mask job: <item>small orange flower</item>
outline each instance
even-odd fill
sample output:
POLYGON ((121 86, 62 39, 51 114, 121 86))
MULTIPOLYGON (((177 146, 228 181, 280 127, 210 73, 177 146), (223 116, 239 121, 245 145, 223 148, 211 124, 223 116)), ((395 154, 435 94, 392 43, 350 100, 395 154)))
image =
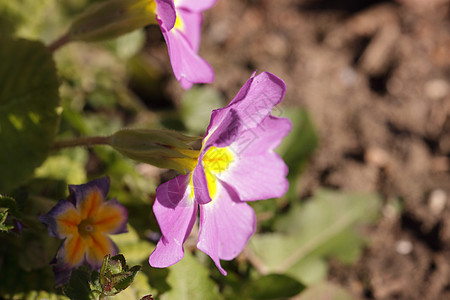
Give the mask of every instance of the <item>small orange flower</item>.
POLYGON ((82 185, 69 185, 69 198, 61 200, 46 214, 40 217, 41 221, 46 224, 50 235, 65 240, 58 252, 53 267, 57 284, 62 284, 68 281, 72 270, 85 262, 93 269, 98 269, 102 266, 103 257, 107 254, 116 255, 118 252, 117 246, 107 237, 107 234, 116 234, 126 232, 127 211, 115 198, 106 202, 105 199, 109 191, 110 180, 107 176, 87 183, 82 185))

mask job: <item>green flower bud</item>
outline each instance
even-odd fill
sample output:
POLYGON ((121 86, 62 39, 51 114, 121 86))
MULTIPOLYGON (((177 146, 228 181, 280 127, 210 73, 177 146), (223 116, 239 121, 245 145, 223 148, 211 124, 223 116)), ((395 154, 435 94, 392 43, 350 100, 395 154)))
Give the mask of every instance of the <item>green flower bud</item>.
POLYGON ((111 0, 99 3, 91 6, 83 13, 74 20, 69 30, 69 39, 73 41, 75 40, 88 41, 86 42, 97 41, 117 37, 150 24, 157 23, 155 16, 156 4, 153 0, 111 0))
POLYGON ((202 139, 199 137, 190 137, 174 131, 168 130, 148 129, 124 129, 113 134, 110 138, 109 144, 116 150, 125 156, 135 160, 153 165, 162 168, 174 169, 184 173, 193 169, 197 162, 199 151, 193 150, 189 143, 202 139))

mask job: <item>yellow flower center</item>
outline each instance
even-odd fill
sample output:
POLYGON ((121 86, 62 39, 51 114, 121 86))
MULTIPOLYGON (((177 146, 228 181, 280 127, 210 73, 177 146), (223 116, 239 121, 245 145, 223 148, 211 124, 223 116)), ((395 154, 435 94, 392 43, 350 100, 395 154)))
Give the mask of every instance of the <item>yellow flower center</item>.
POLYGON ((212 199, 216 196, 217 190, 217 179, 216 175, 228 169, 230 165, 233 161, 234 157, 231 151, 227 148, 219 148, 213 146, 207 150, 203 157, 202 164, 203 168, 204 168, 210 197, 212 199))
POLYGON ((174 27, 176 29, 180 31, 183 31, 184 33, 184 29, 185 25, 184 22, 181 17, 180 18, 177 14, 176 21, 174 27))
POLYGON ((186 169, 190 171, 193 171, 197 163, 198 158, 200 151, 196 150, 184 149, 176 149, 177 151, 186 156, 187 157, 179 158, 172 158, 172 160, 176 162, 182 166, 186 169))

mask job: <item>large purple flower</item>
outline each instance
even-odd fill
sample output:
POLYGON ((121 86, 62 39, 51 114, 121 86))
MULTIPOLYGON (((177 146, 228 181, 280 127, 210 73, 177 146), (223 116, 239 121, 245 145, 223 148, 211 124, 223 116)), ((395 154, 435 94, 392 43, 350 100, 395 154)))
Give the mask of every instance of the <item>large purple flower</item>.
POLYGON ((209 83, 214 81, 214 72, 210 65, 202 58, 198 54, 200 42, 202 20, 202 11, 206 10, 213 6, 217 0, 175 0, 176 21, 173 28, 167 25, 158 15, 158 19, 163 35, 168 47, 168 50, 174 74, 176 78, 184 89, 188 89, 192 87, 193 83, 209 83))
POLYGON ((108 176, 80 185, 69 185, 69 197, 60 201, 46 214, 41 216, 40 220, 47 226, 50 235, 60 239, 66 239, 56 255, 53 265, 57 285, 65 283, 69 280, 72 270, 85 262, 93 269, 100 269, 105 255, 110 254, 114 255, 118 253, 117 247, 106 235, 127 232, 127 210, 115 199, 104 201, 109 191, 110 181, 108 176))
POLYGON ((198 207, 200 210, 198 248, 210 256, 222 274, 226 275, 226 271, 220 266, 220 260, 232 260, 242 251, 255 229, 255 215, 252 208, 245 202, 283 196, 288 188, 286 177, 288 170, 282 159, 273 151, 292 127, 288 119, 271 116, 271 110, 283 99, 286 89, 285 84, 281 79, 270 73, 265 72, 248 80, 228 106, 213 111, 210 123, 198 157, 191 172, 186 175, 181 175, 159 186, 153 209, 163 235, 149 259, 150 265, 154 267, 167 267, 181 260, 184 254, 183 243, 189 235, 196 220, 198 207))

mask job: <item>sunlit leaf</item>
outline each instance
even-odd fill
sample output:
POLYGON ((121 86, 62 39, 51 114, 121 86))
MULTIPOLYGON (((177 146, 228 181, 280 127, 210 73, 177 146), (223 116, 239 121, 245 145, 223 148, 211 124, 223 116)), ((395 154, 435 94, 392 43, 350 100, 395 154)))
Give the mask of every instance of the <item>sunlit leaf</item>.
POLYGON ((0 58, 2 62, 0 66, 0 145, 0 166, 0 191, 6 191, 10 190, 26 180, 33 174, 34 169, 44 161, 55 136, 59 120, 59 113, 58 80, 54 63, 51 55, 41 43, 24 40, 1 39, 0 58))
POLYGON ((251 241, 251 245, 254 252, 268 272, 283 273, 290 275, 306 284, 311 284, 325 278, 327 266, 323 259, 333 256, 339 259, 344 263, 351 263, 358 259, 365 241, 364 237, 358 232, 359 225, 374 221, 379 211, 380 200, 378 196, 371 194, 364 195, 360 194, 350 194, 321 190, 316 193, 315 197, 301 206, 294 206, 287 215, 279 219, 275 224, 276 233, 260 234, 255 236, 251 241))
POLYGON ((345 289, 335 284, 328 282, 321 282, 323 283, 316 284, 310 287, 303 292, 302 293, 300 299, 303 300, 319 300, 323 299, 330 300, 350 300, 354 299, 345 289))
POLYGON ((117 54, 118 57, 125 60, 137 54, 139 50, 141 50, 144 44, 145 40, 145 36, 144 31, 140 30, 136 30, 121 36, 115 39, 110 40, 105 42, 106 45, 117 54))
POLYGON ((181 102, 180 113, 181 120, 182 120, 189 132, 193 134, 204 133, 206 130, 210 120, 212 110, 222 107, 222 97, 217 91, 209 87, 194 87, 185 93, 181 102))
POLYGON ((306 287, 296 280, 288 276, 279 274, 269 274, 250 282, 245 288, 244 294, 252 299, 279 299, 291 297, 296 295, 302 291, 306 287))
POLYGON ((166 282, 172 287, 169 291, 160 296, 160 300, 206 300, 210 299, 213 300, 220 299, 217 287, 209 277, 209 274, 206 268, 201 265, 190 253, 185 253, 184 258, 179 262, 169 268, 169 274, 166 282))
POLYGON ((296 186, 297 178, 306 165, 307 162, 318 145, 318 139, 315 128, 306 110, 302 109, 284 108, 280 116, 289 118, 292 124, 292 130, 283 140, 277 151, 283 158, 283 159, 289 168, 288 178, 290 182, 290 187, 287 194, 289 198, 293 198, 295 195, 297 187, 296 186))
POLYGON ((58 180, 62 180, 71 184, 84 184, 87 180, 85 166, 88 158, 87 149, 77 148, 75 149, 66 150, 62 155, 53 155, 47 158, 47 159, 40 167, 35 170, 35 177, 48 178, 58 180))
POLYGON ((4 18, 6 20, 12 25, 16 35, 25 38, 35 39, 44 37, 45 39, 51 35, 62 34, 60 26, 54 26, 64 21, 60 14, 56 13, 58 10, 58 1, 50 0, 41 0, 39 1, 31 0, 11 1, 5 0, 0 0, 0 18, 4 18), (48 17, 49 10, 53 12, 51 18, 48 17))

